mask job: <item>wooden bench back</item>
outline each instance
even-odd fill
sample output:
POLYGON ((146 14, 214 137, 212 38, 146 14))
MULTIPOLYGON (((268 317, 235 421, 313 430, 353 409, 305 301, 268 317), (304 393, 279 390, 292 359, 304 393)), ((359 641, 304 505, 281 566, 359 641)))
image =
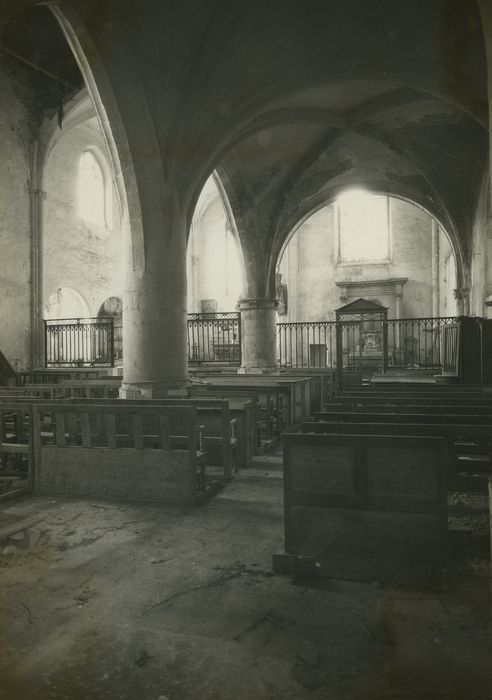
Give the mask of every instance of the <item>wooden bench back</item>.
POLYGON ((83 403, 45 403, 33 404, 33 428, 35 440, 39 447, 43 442, 42 432, 44 417, 48 414, 53 417, 52 434, 51 442, 58 447, 63 447, 68 445, 88 448, 105 446, 109 448, 116 448, 121 441, 123 446, 139 450, 149 448, 167 451, 173 449, 173 437, 182 438, 183 448, 194 453, 196 449, 198 419, 195 406, 156 406, 107 404, 83 403), (119 431, 123 431, 124 439, 120 440, 119 431), (95 433, 97 437, 96 445, 94 439, 95 433))
POLYGON ((315 412, 314 419, 322 421, 352 422, 354 423, 359 422, 376 423, 380 422, 405 423, 419 422, 478 425, 488 425, 492 428, 492 414, 478 414, 465 411, 457 414, 446 412, 430 413, 427 409, 422 412, 415 413, 403 412, 385 412, 377 410, 378 412, 337 411, 331 412, 315 412))
POLYGON ((305 574, 409 584, 441 582, 447 551, 447 518, 445 444, 443 438, 394 436, 348 435, 310 435, 297 433, 284 435, 284 476, 285 542, 286 552, 296 557, 305 574))
POLYGON ((419 414, 425 413, 438 415, 441 414, 459 414, 472 413, 476 415, 492 415, 492 403, 483 403, 481 404, 471 403, 467 405, 462 403, 456 404, 452 402, 445 404, 435 404, 423 402, 414 404, 394 404, 378 403, 374 404, 370 403, 358 404, 352 406, 345 404, 331 404, 325 407, 324 412, 335 414, 339 412, 374 413, 396 413, 419 414))

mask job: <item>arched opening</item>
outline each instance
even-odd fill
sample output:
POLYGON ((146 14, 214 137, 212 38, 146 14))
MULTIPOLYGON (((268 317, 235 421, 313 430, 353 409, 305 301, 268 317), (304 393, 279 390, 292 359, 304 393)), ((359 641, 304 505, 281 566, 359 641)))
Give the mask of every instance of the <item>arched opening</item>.
POLYGON ((420 206, 397 197, 356 190, 349 190, 331 203, 320 208, 305 219, 288 238, 277 263, 277 271, 287 288, 289 302, 285 320, 294 321, 334 320, 334 310, 347 300, 362 296, 377 297, 389 310, 390 315, 396 315, 396 295, 389 290, 369 289, 374 282, 396 279, 405 279, 399 311, 401 317, 453 316, 456 312, 454 290, 456 286, 456 257, 446 231, 435 218, 420 206))
POLYGON ((214 176, 212 175, 205 184, 198 200, 190 229, 187 252, 188 308, 189 313, 210 313, 234 311, 241 294, 243 283, 243 266, 240 245, 234 231, 234 226, 226 209, 214 176))
MULTIPOLYGON (((347 190, 335 200, 312 213, 295 230, 284 247, 277 266, 277 280, 281 282, 283 298, 288 301, 279 307, 281 365, 336 366, 336 311, 360 300, 377 305, 387 310, 388 355, 386 368, 439 370, 442 327, 458 314, 454 291, 456 287, 456 257, 446 232, 436 219, 420 206, 397 197, 360 190, 347 190), (291 337, 294 327, 298 337, 291 337)), ((369 371, 380 371, 383 362, 382 330, 377 334, 367 318, 355 327, 355 322, 348 322, 343 342, 346 368, 361 369, 362 357, 369 371)))
POLYGON ((114 359, 116 364, 121 364, 123 360, 123 340, 122 336, 123 322, 123 307, 121 298, 117 296, 110 296, 101 305, 96 316, 99 318, 112 318, 113 320, 114 359))

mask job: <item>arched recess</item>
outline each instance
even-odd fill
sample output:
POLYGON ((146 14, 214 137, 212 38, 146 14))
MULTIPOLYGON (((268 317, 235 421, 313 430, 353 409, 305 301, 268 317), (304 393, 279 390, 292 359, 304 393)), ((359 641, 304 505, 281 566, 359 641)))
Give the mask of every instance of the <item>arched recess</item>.
POLYGON ((121 363, 123 359, 123 341, 122 336, 123 314, 123 306, 121 298, 118 296, 111 296, 104 301, 99 308, 97 315, 98 318, 113 318, 114 340, 114 358, 117 363, 121 363))
MULTIPOLYGON (((342 280, 346 280, 356 286, 372 285, 377 280, 382 281, 404 280, 403 286, 407 283, 406 291, 402 288, 399 292, 405 300, 402 308, 407 308, 407 301, 412 300, 411 306, 420 309, 416 314, 413 308, 408 317, 419 317, 442 315, 455 315, 457 306, 454 297, 454 290, 459 287, 459 260, 453 240, 443 224, 425 207, 408 198, 383 192, 365 190, 366 194, 388 197, 388 256, 384 259, 363 258, 343 259, 341 253, 341 234, 337 203, 339 196, 333 196, 328 200, 315 206, 300 219, 285 239, 275 262, 275 273, 277 280, 283 276, 282 282, 288 284, 289 302, 291 306, 289 318, 279 320, 323 320, 316 318, 294 318, 298 312, 296 306, 298 295, 305 300, 300 306, 306 306, 306 291, 298 291, 297 282, 293 285, 292 267, 306 277, 312 252, 301 251, 301 239, 295 246, 296 236, 307 222, 311 227, 304 231, 312 249, 319 244, 316 261, 322 263, 325 286, 334 287, 324 299, 326 313, 334 312, 337 307, 343 305, 340 299, 344 295, 342 280), (445 263, 447 284, 439 280, 439 274, 443 274, 445 263), (410 235, 421 236, 412 247, 410 240, 410 235), (430 285, 431 296, 426 300, 425 285, 430 285), (422 213, 427 218, 427 228, 422 228, 422 213), (290 267, 286 280, 287 259, 290 267), (397 203, 404 203, 410 207, 403 208, 397 203), (414 294, 415 285, 419 285, 418 293, 414 294), (419 265, 416 261, 419 256, 423 258, 419 265), (437 283, 437 295, 432 291, 437 283), (324 241, 319 235, 323 229, 324 241), (447 310, 441 314, 439 308, 447 310), (288 250, 292 253, 285 257, 288 250)), ((320 302, 315 296, 323 296, 327 291, 318 288, 317 274, 322 269, 311 271, 309 300, 319 313, 320 302)), ((375 298, 370 290, 371 300, 375 298)))
POLYGON ((83 295, 75 289, 68 287, 60 287, 49 295, 44 307, 44 319, 56 319, 79 318, 84 319, 90 316, 89 306, 83 295))
MULTIPOLYGON (((86 202, 83 190, 84 184, 81 180, 83 161, 84 157, 89 157, 94 160, 95 164, 100 172, 102 181, 101 186, 102 190, 100 195, 102 200, 100 204, 102 210, 97 218, 100 220, 99 223, 106 228, 112 228, 113 222, 113 217, 112 213, 113 207, 113 199, 112 195, 113 189, 113 180, 110 168, 105 156, 97 146, 93 144, 83 150, 79 158, 78 185, 78 209, 80 216, 84 210, 86 202)), ((91 190, 88 195, 93 195, 91 190)), ((96 193, 97 197, 100 193, 96 193)))
POLYGON ((212 311, 234 311, 244 289, 244 262, 243 253, 236 225, 230 204, 218 174, 214 172, 205 183, 196 203, 193 217, 188 232, 187 266, 188 280, 188 310, 193 312, 212 311))

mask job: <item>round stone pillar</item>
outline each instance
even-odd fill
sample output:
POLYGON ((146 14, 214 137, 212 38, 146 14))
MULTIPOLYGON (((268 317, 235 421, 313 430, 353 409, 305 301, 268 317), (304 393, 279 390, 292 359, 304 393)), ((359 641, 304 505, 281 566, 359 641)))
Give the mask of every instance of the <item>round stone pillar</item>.
POLYGON ((269 298, 241 299, 238 305, 241 314, 242 367, 239 372, 256 374, 272 372, 277 369, 277 341, 276 310, 278 303, 277 299, 269 298))
POLYGON ((120 394, 123 398, 152 398, 166 395, 167 390, 185 387, 187 380, 187 307, 186 284, 186 232, 184 219, 174 223, 171 230, 154 232, 146 238, 143 265, 136 264, 131 245, 127 246, 128 254, 125 291, 123 295, 123 382, 120 394))

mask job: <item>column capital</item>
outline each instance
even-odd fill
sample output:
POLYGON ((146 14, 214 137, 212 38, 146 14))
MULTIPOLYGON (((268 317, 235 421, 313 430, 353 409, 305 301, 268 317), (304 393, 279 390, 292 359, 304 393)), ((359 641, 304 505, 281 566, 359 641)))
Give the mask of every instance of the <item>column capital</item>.
POLYGON ((454 298, 457 300, 462 300, 468 297, 470 293, 470 289, 468 288, 455 288, 453 294, 454 292, 454 298))
POLYGON ((278 299, 272 298, 249 298, 245 299, 240 299, 237 305, 238 310, 241 311, 259 310, 276 309, 278 305, 278 299))

